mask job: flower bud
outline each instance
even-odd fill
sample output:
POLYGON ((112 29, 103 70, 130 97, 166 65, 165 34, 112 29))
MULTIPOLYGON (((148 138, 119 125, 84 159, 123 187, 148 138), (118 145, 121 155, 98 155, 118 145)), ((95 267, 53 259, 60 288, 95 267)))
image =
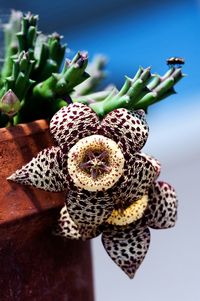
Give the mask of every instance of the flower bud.
POLYGON ((84 68, 85 64, 87 64, 88 60, 88 56, 87 52, 79 52, 77 55, 77 57, 75 57, 74 63, 78 64, 77 65, 77 67, 82 68, 84 68))
POLYGON ((18 98, 12 90, 11 89, 7 91, 2 98, 0 104, 0 109, 2 112, 10 117, 14 116, 19 110, 20 108, 20 102, 18 98))

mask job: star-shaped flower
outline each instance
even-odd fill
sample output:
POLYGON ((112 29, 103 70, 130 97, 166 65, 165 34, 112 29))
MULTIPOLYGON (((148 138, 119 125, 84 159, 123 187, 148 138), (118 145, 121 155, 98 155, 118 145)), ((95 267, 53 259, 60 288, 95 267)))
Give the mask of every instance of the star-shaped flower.
POLYGON ((157 160, 140 152, 148 137, 148 127, 143 110, 131 112, 123 108, 112 111, 101 120, 89 107, 79 103, 75 103, 63 108, 55 114, 50 123, 50 130, 58 145, 43 150, 26 165, 12 175, 9 179, 23 184, 30 185, 49 191, 66 191, 65 205, 61 211, 56 234, 75 239, 88 239, 96 236, 102 232, 102 239, 104 247, 113 260, 132 278, 147 252, 150 240, 150 235, 148 227, 159 228, 165 228, 172 227, 176 221, 177 203, 175 192, 167 183, 155 182, 160 172, 160 166, 157 160))

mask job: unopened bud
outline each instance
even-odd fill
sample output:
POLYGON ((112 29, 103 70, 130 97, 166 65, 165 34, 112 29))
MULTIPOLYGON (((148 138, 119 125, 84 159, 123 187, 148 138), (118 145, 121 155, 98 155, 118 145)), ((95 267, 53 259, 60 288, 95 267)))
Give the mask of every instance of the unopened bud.
POLYGON ((87 52, 79 52, 77 58, 75 62, 79 68, 82 68, 83 67, 86 62, 87 64, 88 56, 87 52))
POLYGON ((0 104, 0 109, 2 112, 10 117, 14 116, 19 110, 20 108, 20 102, 18 98, 11 89, 7 91, 2 98, 0 104))

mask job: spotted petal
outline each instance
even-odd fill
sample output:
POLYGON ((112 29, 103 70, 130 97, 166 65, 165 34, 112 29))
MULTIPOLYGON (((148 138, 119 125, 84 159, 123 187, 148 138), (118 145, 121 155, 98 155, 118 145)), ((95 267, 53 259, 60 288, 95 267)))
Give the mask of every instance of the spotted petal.
POLYGON ((87 239, 96 236, 96 231, 99 225, 101 224, 110 216, 113 209, 114 208, 112 200, 108 192, 101 192, 103 191, 96 192, 92 192, 84 190, 79 189, 70 189, 67 196, 66 202, 68 210, 70 216, 73 220, 78 226, 80 232, 83 239, 87 239))
POLYGON ((149 194, 149 198, 148 209, 146 215, 147 222, 149 226, 156 229, 160 229, 169 228, 174 226, 177 219, 177 199, 176 194, 174 190, 169 184, 162 182, 155 182, 150 189, 149 194))
POLYGON ((142 114, 142 110, 131 113, 131 112, 123 108, 117 109, 113 111, 106 115, 101 124, 100 133, 114 140, 120 144, 124 152, 127 153, 137 151, 141 149, 144 145, 147 139, 148 135, 148 126, 146 121, 144 117, 144 111, 142 114))
POLYGON ((146 154, 147 153, 140 153, 140 155, 146 158, 151 164, 155 170, 155 176, 154 180, 156 180, 160 174, 161 169, 161 165, 159 161, 154 157, 146 154))
POLYGON ((72 146, 80 139, 90 135, 96 134, 99 124, 99 120, 96 114, 92 109, 87 106, 80 103, 75 103, 61 109, 55 114, 51 120, 50 125, 50 130, 53 135, 59 146, 67 153, 72 146))
POLYGON ((126 208, 126 206, 130 205, 134 201, 140 199, 143 195, 147 194, 150 187, 156 176, 157 172, 152 163, 147 157, 140 153, 136 153, 133 157, 126 161, 123 175, 112 189, 113 194, 113 198, 116 204, 124 204, 126 208))
POLYGON ((52 148, 47 148, 38 153, 38 155, 32 159, 29 163, 24 166, 19 170, 18 170, 7 179, 17 182, 21 184, 34 186, 43 190, 56 192, 64 190, 66 184, 66 178, 61 169, 61 160, 62 154, 59 147, 50 147, 52 148))
POLYGON ((143 260, 148 250, 149 245, 150 241, 150 232, 148 228, 135 228, 131 225, 127 227, 117 227, 108 229, 103 232, 102 238, 102 242, 108 254, 115 263, 131 278, 133 278, 136 272, 143 260))
POLYGON ((55 230, 54 231, 54 235, 61 236, 66 238, 75 239, 80 239, 81 237, 77 226, 71 218, 68 212, 66 205, 62 208, 62 209, 60 213, 60 217, 58 221, 58 224, 55 230))

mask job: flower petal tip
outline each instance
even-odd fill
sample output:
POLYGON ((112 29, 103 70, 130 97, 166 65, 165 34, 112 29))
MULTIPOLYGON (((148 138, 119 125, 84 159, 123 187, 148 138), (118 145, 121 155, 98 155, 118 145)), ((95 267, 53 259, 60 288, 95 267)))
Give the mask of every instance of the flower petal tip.
POLYGON ((127 268, 121 267, 122 270, 129 278, 131 280, 135 277, 136 271, 134 266, 133 270, 131 267, 125 267, 127 268))
POLYGON ((60 213, 60 218, 59 218, 57 226, 54 228, 53 233, 54 235, 64 237, 70 239, 80 239, 81 237, 79 230, 77 226, 71 218, 68 212, 66 204, 61 210, 60 213))
POLYGON ((5 179, 9 180, 7 181, 16 181, 16 177, 15 174, 17 173, 14 173, 5 179))
POLYGON ((127 229, 121 228, 115 228, 117 227, 111 228, 109 226, 102 236, 102 242, 105 249, 108 254, 111 258, 127 275, 130 279, 134 278, 135 273, 140 266, 144 259, 149 247, 150 241, 150 232, 148 228, 140 228, 134 229, 132 224, 125 228, 127 229))

